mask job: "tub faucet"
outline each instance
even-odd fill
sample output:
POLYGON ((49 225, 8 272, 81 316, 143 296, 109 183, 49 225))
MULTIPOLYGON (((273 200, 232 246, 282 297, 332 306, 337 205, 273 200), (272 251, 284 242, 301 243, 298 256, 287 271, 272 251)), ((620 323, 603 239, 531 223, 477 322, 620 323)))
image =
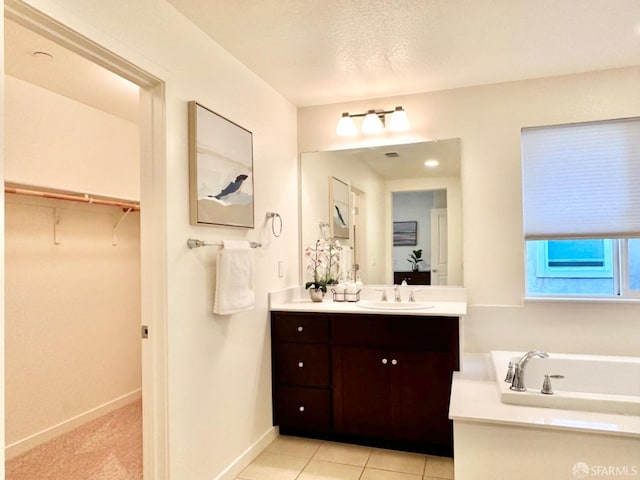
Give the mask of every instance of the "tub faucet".
POLYGON ((534 357, 544 358, 548 358, 549 356, 546 352, 539 350, 531 350, 523 355, 520 359, 515 365, 512 382, 510 389, 514 391, 524 392, 528 389, 526 389, 524 379, 525 369, 530 359, 534 357))

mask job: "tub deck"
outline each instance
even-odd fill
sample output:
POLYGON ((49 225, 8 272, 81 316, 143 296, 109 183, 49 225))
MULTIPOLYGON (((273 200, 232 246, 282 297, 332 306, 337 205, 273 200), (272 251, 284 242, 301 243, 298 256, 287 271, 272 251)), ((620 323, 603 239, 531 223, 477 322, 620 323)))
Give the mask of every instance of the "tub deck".
POLYGON ((597 473, 602 468, 613 469, 633 478, 640 476, 640 416, 523 406, 502 403, 491 359, 488 354, 475 356, 465 355, 462 372, 454 372, 449 414, 454 423, 454 467, 456 480, 527 480, 575 478, 575 468, 585 468, 597 473))

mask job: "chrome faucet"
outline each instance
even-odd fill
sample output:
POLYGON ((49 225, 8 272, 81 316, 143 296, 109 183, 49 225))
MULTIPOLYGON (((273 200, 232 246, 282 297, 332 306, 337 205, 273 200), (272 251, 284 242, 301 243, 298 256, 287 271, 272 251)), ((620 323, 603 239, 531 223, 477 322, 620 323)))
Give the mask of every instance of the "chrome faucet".
POLYGON ((401 293, 398 285, 394 285, 394 301, 397 302, 401 302, 401 293))
POLYGON ((531 350, 523 355, 520 359, 515 365, 512 382, 510 388, 511 390, 516 391, 523 392, 527 390, 525 384, 524 379, 525 369, 530 359, 534 357, 545 358, 549 358, 549 356, 546 352, 539 350, 531 350))

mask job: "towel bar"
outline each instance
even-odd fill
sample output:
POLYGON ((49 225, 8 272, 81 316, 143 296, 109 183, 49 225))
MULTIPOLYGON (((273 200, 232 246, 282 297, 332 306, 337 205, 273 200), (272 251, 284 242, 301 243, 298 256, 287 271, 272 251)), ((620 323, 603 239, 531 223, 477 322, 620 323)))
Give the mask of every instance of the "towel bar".
MULTIPOLYGON (((208 242, 192 238, 187 240, 187 245, 190 249, 195 248, 209 246, 223 246, 223 242, 208 242)), ((262 244, 258 242, 249 242, 251 248, 258 248, 262 246, 262 244)))

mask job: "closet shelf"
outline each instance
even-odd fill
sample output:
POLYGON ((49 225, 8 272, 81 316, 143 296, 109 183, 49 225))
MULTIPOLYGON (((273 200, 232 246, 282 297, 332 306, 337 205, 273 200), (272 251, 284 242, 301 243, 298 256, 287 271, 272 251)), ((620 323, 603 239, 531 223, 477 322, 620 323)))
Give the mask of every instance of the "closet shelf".
POLYGON ((64 200, 88 204, 92 204, 119 207, 125 210, 134 211, 140 211, 140 207, 139 203, 128 202, 115 199, 110 199, 92 196, 88 194, 73 194, 50 191, 38 190, 34 188, 25 188, 9 185, 5 185, 5 193, 23 195, 44 198, 64 200))

